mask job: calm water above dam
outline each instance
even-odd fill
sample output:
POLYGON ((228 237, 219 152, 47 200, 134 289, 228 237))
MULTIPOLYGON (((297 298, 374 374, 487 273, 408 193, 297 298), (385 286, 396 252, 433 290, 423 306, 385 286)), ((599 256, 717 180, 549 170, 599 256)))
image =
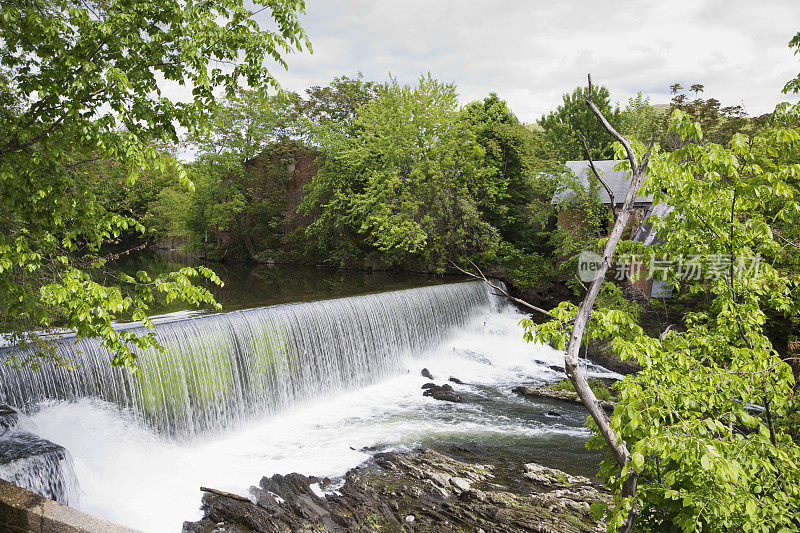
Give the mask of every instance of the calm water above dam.
MULTIPOLYGON (((123 257, 108 264, 110 268, 132 274, 139 270, 145 270, 152 275, 174 271, 182 267, 204 265, 214 270, 225 283, 222 288, 208 282, 201 283, 212 292, 225 311, 286 303, 319 300, 454 282, 467 279, 463 276, 428 275, 403 272, 345 270, 308 266, 205 262, 200 259, 192 260, 181 254, 146 250, 123 257)), ((158 315, 187 309, 186 304, 179 302, 168 304, 156 301, 149 314, 158 315)))

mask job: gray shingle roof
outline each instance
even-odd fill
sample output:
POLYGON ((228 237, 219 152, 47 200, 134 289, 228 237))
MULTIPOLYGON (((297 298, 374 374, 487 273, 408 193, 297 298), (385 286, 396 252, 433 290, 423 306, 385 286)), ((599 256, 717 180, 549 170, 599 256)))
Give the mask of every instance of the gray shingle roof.
POLYGON ((647 245, 651 245, 659 242, 663 242, 658 236, 652 224, 648 219, 652 216, 663 218, 667 216, 674 208, 667 203, 659 203, 647 208, 643 221, 631 240, 641 242, 647 245))
MULTIPOLYGON (((595 167, 605 183, 611 189, 616 204, 622 204, 628 189, 627 170, 615 171, 613 167, 621 161, 615 160, 602 160, 594 162, 595 167)), ((587 161, 566 161, 565 166, 576 175, 579 181, 587 189, 589 182, 588 176, 594 176, 587 161)), ((574 196, 574 192, 568 189, 558 189, 550 203, 557 204, 574 196)), ((610 204, 610 198, 604 187, 598 183, 601 201, 605 204, 610 204)), ((652 197, 643 195, 637 197, 635 205, 652 204, 652 197)))

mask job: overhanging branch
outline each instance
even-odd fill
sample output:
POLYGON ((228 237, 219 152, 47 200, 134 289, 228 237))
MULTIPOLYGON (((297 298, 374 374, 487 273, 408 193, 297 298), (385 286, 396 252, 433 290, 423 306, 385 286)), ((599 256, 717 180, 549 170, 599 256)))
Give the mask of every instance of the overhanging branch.
POLYGON ((450 262, 454 268, 466 275, 474 278, 483 280, 486 284, 499 292, 507 298, 530 309, 543 314, 554 320, 556 317, 547 311, 531 304, 523 300, 510 295, 507 291, 500 286, 488 280, 481 270, 474 262, 470 261, 473 267, 478 271, 479 275, 473 273, 465 270, 451 260, 450 262))

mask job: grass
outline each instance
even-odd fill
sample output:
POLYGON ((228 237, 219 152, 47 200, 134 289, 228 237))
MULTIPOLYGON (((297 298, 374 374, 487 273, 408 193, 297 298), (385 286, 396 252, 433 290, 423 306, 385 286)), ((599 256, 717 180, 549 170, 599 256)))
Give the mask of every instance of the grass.
MULTIPOLYGON (((591 389, 599 400, 610 401, 612 400, 612 394, 610 389, 603 381, 595 379, 589 379, 588 382, 591 389)), ((557 391, 563 391, 576 392, 572 383, 569 379, 565 379, 558 382, 547 385, 547 387, 557 391)))

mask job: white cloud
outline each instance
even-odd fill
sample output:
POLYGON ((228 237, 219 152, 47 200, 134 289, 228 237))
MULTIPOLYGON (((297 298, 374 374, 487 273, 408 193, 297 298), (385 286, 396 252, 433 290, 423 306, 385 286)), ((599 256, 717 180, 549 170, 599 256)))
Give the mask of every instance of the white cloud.
POLYGON ((800 62, 785 45, 799 29, 800 5, 797 0, 765 0, 757 4, 743 0, 675 0, 670 2, 639 0, 487 1, 309 0, 303 21, 315 52, 288 56, 289 72, 274 72, 285 88, 300 91, 313 84, 326 84, 335 76, 363 71, 367 79, 385 80, 390 72, 402 82, 412 82, 421 74, 429 71, 439 80, 456 82, 463 102, 481 98, 494 91, 506 100, 522 121, 531 122, 560 103, 562 94, 585 82, 586 72, 591 72, 596 83, 608 86, 613 99, 623 104, 640 89, 655 103, 667 103, 670 83, 704 83, 706 96, 716 97, 726 105, 743 103, 751 114, 769 112, 778 101, 790 99, 779 93, 785 82, 800 72, 800 62))

